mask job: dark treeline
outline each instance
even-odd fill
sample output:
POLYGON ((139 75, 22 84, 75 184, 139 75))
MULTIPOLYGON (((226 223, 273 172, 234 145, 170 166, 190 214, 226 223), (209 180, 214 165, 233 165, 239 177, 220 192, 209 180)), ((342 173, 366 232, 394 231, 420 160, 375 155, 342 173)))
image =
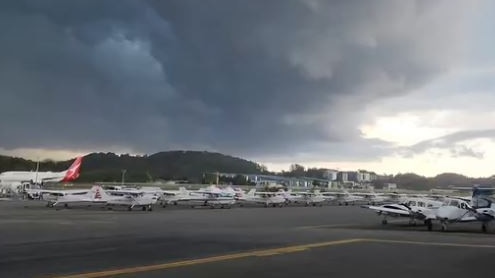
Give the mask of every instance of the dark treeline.
MULTIPOLYGON (((125 182, 140 182, 162 180, 183 180, 193 183, 209 183, 217 181, 214 172, 229 173, 277 175, 288 177, 305 177, 319 179, 325 179, 326 168, 307 168, 298 164, 293 164, 288 171, 277 173, 269 172, 263 165, 250 161, 218 153, 195 151, 168 151, 145 156, 119 155, 112 153, 92 153, 84 157, 81 170, 81 175, 77 182, 93 182, 97 181, 110 182, 120 182, 122 177, 122 170, 125 169, 125 182)), ((388 183, 396 183, 399 187, 409 189, 420 189, 443 188, 450 186, 468 186, 475 184, 495 185, 495 178, 472 178, 453 173, 445 173, 432 177, 426 177, 411 173, 392 175, 383 175, 373 182, 377 189, 388 183)), ((0 156, 0 172, 7 171, 36 170, 36 162, 20 158, 5 156, 0 156)), ((40 171, 61 171, 67 169, 74 160, 58 161, 45 160, 40 162, 40 171)), ((228 182, 235 184, 248 184, 244 176, 240 175, 231 178, 220 177, 219 181, 223 183, 228 182)))
MULTIPOLYGON (((125 170, 125 181, 130 182, 140 182, 156 180, 187 180, 191 182, 201 182, 203 178, 203 173, 214 172, 220 172, 254 174, 261 173, 267 169, 263 166, 253 162, 217 153, 194 151, 171 151, 167 152, 161 152, 147 156, 117 155, 113 153, 92 153, 84 157, 81 169, 81 175, 77 182, 93 182, 97 181, 110 182, 117 182, 122 180, 122 170, 125 170)), ((36 162, 29 160, 4 156, 0 156, 0 172, 7 171, 32 170, 36 170, 36 162)), ((67 169, 73 160, 56 162, 48 160, 40 161, 39 171, 61 171, 67 169)))

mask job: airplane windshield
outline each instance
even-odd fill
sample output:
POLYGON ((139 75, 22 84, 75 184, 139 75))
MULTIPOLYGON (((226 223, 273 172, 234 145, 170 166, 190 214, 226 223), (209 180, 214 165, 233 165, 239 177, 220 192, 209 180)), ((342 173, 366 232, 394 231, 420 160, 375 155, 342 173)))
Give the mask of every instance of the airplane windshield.
POLYGON ((491 205, 491 201, 487 199, 483 198, 477 198, 473 200, 473 206, 478 208, 489 207, 491 205))
POLYGON ((459 201, 455 200, 451 200, 449 204, 451 206, 458 206, 459 205, 459 201))

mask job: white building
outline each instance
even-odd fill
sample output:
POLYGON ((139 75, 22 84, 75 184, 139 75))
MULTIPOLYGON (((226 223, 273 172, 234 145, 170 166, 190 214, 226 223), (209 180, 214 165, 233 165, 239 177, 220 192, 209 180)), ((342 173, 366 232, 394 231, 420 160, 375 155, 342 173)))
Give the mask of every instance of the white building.
POLYGON ((328 169, 323 173, 323 177, 328 180, 330 181, 334 181, 337 180, 337 175, 339 171, 338 170, 328 169))

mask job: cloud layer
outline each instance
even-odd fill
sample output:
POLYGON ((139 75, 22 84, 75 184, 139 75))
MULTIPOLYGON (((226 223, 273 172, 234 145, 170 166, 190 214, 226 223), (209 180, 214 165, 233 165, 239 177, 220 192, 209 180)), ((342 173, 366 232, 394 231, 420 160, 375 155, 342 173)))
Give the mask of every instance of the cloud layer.
POLYGON ((152 152, 169 149, 207 149, 251 157, 289 159, 292 155, 306 159, 331 159, 337 157, 350 160, 375 158, 390 152, 391 145, 384 140, 363 139, 358 126, 370 117, 367 106, 421 87, 463 61, 466 52, 465 38, 476 5, 462 1, 293 1, 289 0, 217 1, 107 1, 86 0, 78 1, 3 1, 0 5, 0 127, 0 148, 88 149, 119 148, 141 152, 152 152))

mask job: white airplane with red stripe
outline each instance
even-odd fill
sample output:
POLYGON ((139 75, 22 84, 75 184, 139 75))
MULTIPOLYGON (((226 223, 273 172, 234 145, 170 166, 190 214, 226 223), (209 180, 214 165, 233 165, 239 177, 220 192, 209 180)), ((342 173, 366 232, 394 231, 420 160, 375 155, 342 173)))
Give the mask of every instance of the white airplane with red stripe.
POLYGON ((9 187, 12 191, 16 191, 21 185, 28 183, 32 184, 35 183, 58 182, 70 182, 76 180, 80 174, 80 170, 82 162, 82 157, 77 157, 70 167, 67 170, 59 172, 46 171, 42 172, 36 171, 10 171, 4 172, 0 174, 0 187, 9 187))
POLYGON ((52 207, 60 205, 64 205, 64 207, 68 207, 69 205, 94 204, 102 204, 112 206, 126 206, 130 211, 135 207, 140 207, 144 210, 152 211, 152 205, 157 204, 158 197, 150 194, 146 194, 146 192, 137 190, 119 191, 120 195, 110 195, 100 186, 95 185, 88 191, 84 192, 68 191, 70 190, 62 191, 53 191, 49 193, 52 198, 48 197, 49 201, 47 206, 52 207))
POLYGON ((91 204, 95 203, 106 204, 109 198, 105 198, 102 192, 104 190, 99 186, 93 186, 90 190, 80 191, 64 190, 52 191, 48 191, 44 192, 44 199, 48 201, 47 207, 54 207, 59 205, 63 205, 67 207, 71 204, 91 204))

